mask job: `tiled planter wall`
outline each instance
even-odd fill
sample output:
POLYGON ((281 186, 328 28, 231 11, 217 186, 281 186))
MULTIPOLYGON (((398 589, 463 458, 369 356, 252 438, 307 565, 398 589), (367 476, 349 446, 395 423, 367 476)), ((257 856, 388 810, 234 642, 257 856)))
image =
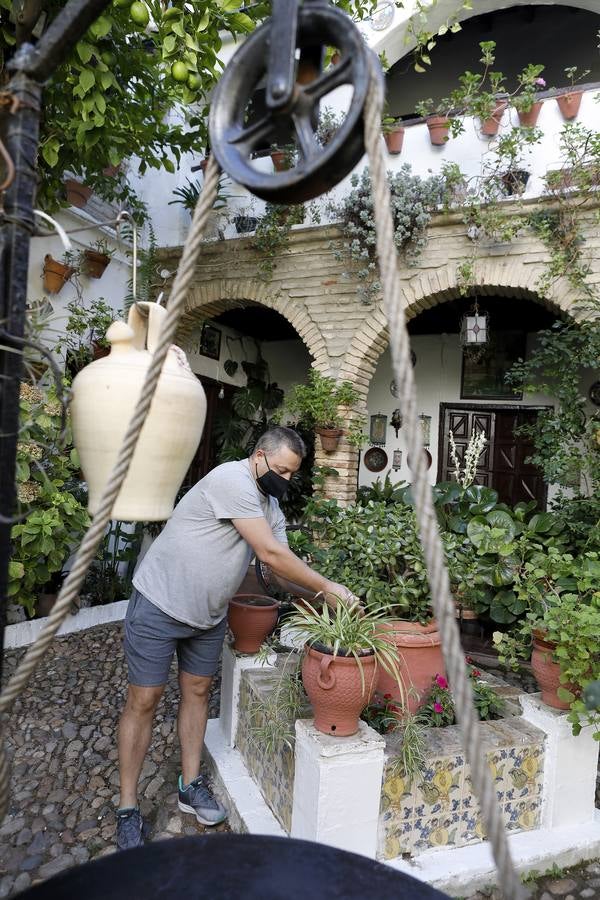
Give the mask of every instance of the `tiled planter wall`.
MULTIPOLYGON (((443 847, 459 847, 485 840, 457 725, 440 729, 429 729, 427 733, 427 768, 423 776, 410 785, 393 771, 401 734, 386 735, 385 764, 381 794, 377 857, 390 860, 403 855, 417 855, 425 850, 443 847)), ((485 676, 506 699, 506 718, 480 724, 483 741, 508 830, 513 832, 539 828, 544 764, 544 733, 520 717, 519 692, 491 676, 485 676)), ((265 671, 250 668, 241 675, 239 718, 236 746, 270 809, 287 832, 291 829, 295 761, 293 751, 284 744, 274 753, 267 753, 259 740, 252 735, 250 713, 256 726, 262 724, 260 706, 274 689, 279 675, 277 670, 265 671)))

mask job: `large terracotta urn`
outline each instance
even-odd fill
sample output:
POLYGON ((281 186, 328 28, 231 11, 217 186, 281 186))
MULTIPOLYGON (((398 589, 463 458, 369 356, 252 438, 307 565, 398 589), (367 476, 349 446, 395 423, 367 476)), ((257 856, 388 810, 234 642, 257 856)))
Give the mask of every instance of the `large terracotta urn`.
POLYGON ((432 679, 438 674, 445 676, 445 668, 441 644, 441 638, 436 620, 432 619, 427 625, 409 621, 398 621, 381 624, 381 628, 386 637, 398 652, 399 666, 402 689, 394 678, 382 669, 378 672, 377 691, 384 695, 389 694, 404 710, 414 713, 425 701, 432 685, 432 679))
MULTIPOLYGON (((562 686, 560 680, 560 666, 554 659, 555 643, 545 639, 545 633, 539 630, 535 630, 533 636, 533 646, 531 660, 532 670, 541 692, 541 698, 544 703, 553 708, 561 710, 568 710, 571 704, 560 699, 557 694, 558 688, 562 686)), ((563 686, 568 690, 572 690, 572 685, 567 684, 563 686)))
MULTIPOLYGON (((131 307, 127 323, 118 320, 110 326, 106 336, 112 347, 109 355, 96 360, 81 370, 73 381, 71 410, 74 439, 89 492, 89 512, 94 514, 115 462, 125 432, 136 405, 155 349, 166 310, 155 303, 142 302, 131 307)), ((206 414, 206 398, 201 383, 192 372, 182 349, 172 345, 167 355, 150 409, 139 438, 127 476, 112 509, 112 518, 127 521, 161 521, 167 519, 173 510, 176 495, 200 441, 206 414)))
POLYGON ((307 647, 302 666, 302 680, 313 709, 315 727, 323 733, 338 736, 351 736, 359 730, 359 717, 362 711, 370 702, 375 692, 377 680, 377 666, 374 654, 360 656, 360 665, 353 656, 334 656, 332 652, 323 652, 315 646, 307 647))

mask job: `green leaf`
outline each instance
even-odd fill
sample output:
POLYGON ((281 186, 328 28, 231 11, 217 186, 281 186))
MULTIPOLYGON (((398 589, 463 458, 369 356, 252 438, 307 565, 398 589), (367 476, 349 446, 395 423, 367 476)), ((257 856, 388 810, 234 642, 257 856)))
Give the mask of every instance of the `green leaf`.
POLYGON ((111 30, 113 24, 112 19, 107 16, 100 16, 90 27, 90 31, 94 36, 95 38, 100 39, 106 36, 111 30))
POLYGON ((238 12, 231 16, 228 22, 229 27, 233 30, 249 33, 254 29, 255 24, 251 18, 244 13, 238 12))
POLYGON ((217 0, 217 5, 224 13, 231 12, 238 10, 241 4, 240 4, 239 0, 217 0))
POLYGON ((164 54, 168 55, 172 53, 175 49, 177 43, 176 36, 172 34, 168 34, 165 38, 163 42, 163 48, 164 54))
POLYGON ((115 83, 114 75, 109 71, 101 72, 99 77, 102 88, 106 90, 115 83))
POLYGON ((200 21, 196 27, 196 32, 199 33, 204 31, 208 26, 210 22, 210 18, 209 11, 206 9, 200 21))
POLYGON ((165 157, 162 162, 164 168, 169 172, 173 174, 175 173, 175 166, 173 162, 173 161, 168 158, 165 157))
POLYGON ((84 64, 87 64, 92 57, 93 53, 93 48, 89 44, 84 41, 80 41, 76 46, 77 53, 79 57, 84 64))
POLYGON ((79 83, 84 94, 88 92, 95 84, 95 74, 93 70, 89 69, 84 69, 80 74, 79 83))

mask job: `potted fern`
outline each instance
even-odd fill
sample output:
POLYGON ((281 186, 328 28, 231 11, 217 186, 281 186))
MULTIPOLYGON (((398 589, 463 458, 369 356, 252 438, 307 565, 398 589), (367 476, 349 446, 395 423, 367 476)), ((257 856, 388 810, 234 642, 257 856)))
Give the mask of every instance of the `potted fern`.
POLYGON ((337 736, 350 736, 359 730, 359 717, 363 709, 368 706, 376 689, 379 670, 383 670, 400 685, 397 650, 382 637, 381 628, 383 618, 381 614, 362 610, 359 606, 349 607, 339 601, 334 610, 325 603, 320 611, 310 604, 297 607, 297 613, 289 620, 289 624, 307 637, 302 665, 302 678, 305 689, 313 707, 315 727, 321 732, 337 736))

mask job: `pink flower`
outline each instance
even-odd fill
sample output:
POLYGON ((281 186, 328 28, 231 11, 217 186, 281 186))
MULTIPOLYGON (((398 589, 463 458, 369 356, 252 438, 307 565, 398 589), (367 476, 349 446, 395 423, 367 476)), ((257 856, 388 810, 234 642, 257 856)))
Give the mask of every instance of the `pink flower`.
POLYGON ((438 713, 442 713, 443 711, 443 707, 441 703, 435 701, 434 706, 434 712, 438 713))
POLYGON ((391 693, 387 693, 383 695, 385 700, 389 700, 393 698, 392 697, 391 693))
POLYGON ((534 83, 537 87, 544 88, 546 87, 546 82, 544 78, 542 77, 537 77, 534 82, 534 83))
POLYGON ((445 689, 448 687, 448 683, 445 677, 442 676, 438 674, 435 679, 437 684, 440 688, 445 689))
POLYGON ((471 673, 471 674, 473 677, 477 677, 481 675, 481 671, 477 669, 474 668, 471 673))

